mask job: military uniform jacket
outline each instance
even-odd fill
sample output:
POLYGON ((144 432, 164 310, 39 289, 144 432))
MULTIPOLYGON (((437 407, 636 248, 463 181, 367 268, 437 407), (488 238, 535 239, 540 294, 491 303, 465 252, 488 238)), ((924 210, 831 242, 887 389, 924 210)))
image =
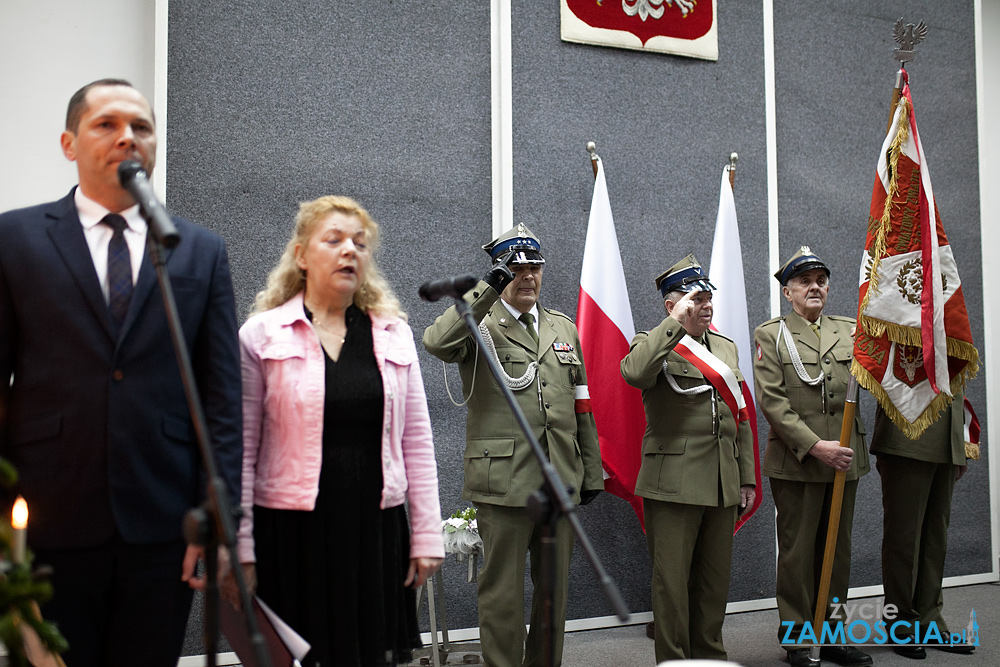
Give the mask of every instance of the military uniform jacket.
MULTIPOLYGON (((667 359, 669 372, 682 389, 709 383, 697 367, 672 350, 687 331, 674 319, 668 317, 651 331, 638 333, 632 340, 629 353, 621 362, 622 377, 631 385, 641 389, 647 424, 642 447, 642 460, 635 491, 636 495, 657 500, 706 506, 732 506, 738 504, 740 485, 755 485, 755 465, 750 427, 747 421, 738 424, 726 403, 713 391, 690 395, 678 394, 668 383, 663 371, 663 361, 667 359)), ((709 330, 706 335, 708 350, 731 368, 742 385, 743 379, 738 367, 738 351, 731 339, 709 330)))
MULTIPOLYGON (((784 338, 780 334, 780 318, 774 318, 760 325, 755 332, 754 374, 757 403, 770 425, 769 439, 764 458, 763 473, 770 477, 792 481, 815 482, 833 482, 836 470, 807 453, 818 440, 840 441, 840 437, 853 348, 851 333, 855 320, 851 318, 823 315, 819 321, 821 338, 817 339, 807 320, 793 311, 784 318, 807 375, 814 378, 821 372, 825 374, 824 384, 811 386, 802 381, 792 364, 784 338)), ((865 426, 856 413, 850 445, 854 453, 846 479, 853 480, 871 471, 865 444, 865 426)))
POLYGON ((889 454, 932 463, 948 463, 958 466, 966 465, 964 425, 964 389, 954 392, 954 397, 950 406, 944 409, 936 421, 929 426, 917 440, 909 439, 893 424, 888 416, 879 408, 876 413, 876 418, 872 439, 871 452, 875 454, 889 454))
MULTIPOLYGON (((536 379, 529 386, 513 392, 534 433, 565 485, 573 486, 573 501, 579 502, 580 490, 603 490, 604 486, 598 439, 592 412, 575 413, 576 386, 587 384, 577 329, 569 316, 538 306, 538 349, 529 334, 501 302, 496 291, 483 281, 465 296, 477 321, 486 323, 504 371, 512 377, 522 377, 531 361, 539 362, 536 379)), ((469 394, 464 461, 465 477, 463 499, 506 506, 525 506, 528 496, 540 488, 543 482, 541 470, 500 389, 453 305, 424 331, 423 342, 429 352, 446 362, 458 362, 465 396, 469 394)))

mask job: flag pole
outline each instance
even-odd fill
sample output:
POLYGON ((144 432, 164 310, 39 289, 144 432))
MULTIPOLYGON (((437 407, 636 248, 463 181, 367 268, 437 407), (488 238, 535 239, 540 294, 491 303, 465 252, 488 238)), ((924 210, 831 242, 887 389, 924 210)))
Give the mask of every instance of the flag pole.
POLYGON ((596 180, 598 173, 598 165, 599 157, 596 152, 596 145, 594 141, 588 141, 586 145, 586 149, 589 154, 594 178, 596 180))
MULTIPOLYGON (((821 574, 813 623, 813 628, 818 643, 811 648, 810 659, 818 665, 820 660, 820 649, 823 623, 826 615, 826 610, 842 511, 843 498, 846 479, 846 472, 838 470, 835 474, 821 574)), ((859 389, 856 378, 851 374, 848 384, 839 443, 841 447, 850 447, 859 389)))
MULTIPOLYGON (((844 487, 846 480, 846 473, 838 470, 835 475, 824 555, 813 623, 813 628, 817 643, 811 648, 810 659, 818 665, 820 660, 820 650, 823 624, 828 600, 830 584, 842 509, 844 487)), ((900 46, 894 50, 894 57, 900 64, 892 94, 887 132, 891 126, 902 91, 906 63, 913 60, 915 53, 913 47, 925 38, 928 26, 922 21, 917 24, 903 24, 901 17, 894 25, 893 32, 894 39, 900 46)), ((840 447, 850 447, 858 395, 858 386, 856 378, 852 372, 848 385, 840 438, 840 447)))

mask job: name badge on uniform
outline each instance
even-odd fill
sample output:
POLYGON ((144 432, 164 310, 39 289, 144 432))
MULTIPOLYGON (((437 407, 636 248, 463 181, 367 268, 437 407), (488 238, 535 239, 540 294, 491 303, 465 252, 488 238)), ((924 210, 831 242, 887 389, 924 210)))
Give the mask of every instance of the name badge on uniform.
POLYGON ((571 352, 575 349, 572 344, 563 342, 554 342, 552 346, 554 351, 559 352, 571 352))

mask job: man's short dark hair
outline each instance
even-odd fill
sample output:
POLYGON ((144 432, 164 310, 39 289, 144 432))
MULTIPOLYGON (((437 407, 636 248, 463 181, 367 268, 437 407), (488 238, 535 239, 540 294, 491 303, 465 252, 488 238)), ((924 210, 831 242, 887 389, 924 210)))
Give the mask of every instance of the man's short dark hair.
POLYGON ((134 88, 131 82, 123 79, 111 78, 103 78, 87 84, 74 93, 69 102, 67 110, 66 123, 66 129, 75 134, 78 130, 79 123, 82 116, 87 109, 86 96, 90 89, 101 86, 122 86, 134 88))

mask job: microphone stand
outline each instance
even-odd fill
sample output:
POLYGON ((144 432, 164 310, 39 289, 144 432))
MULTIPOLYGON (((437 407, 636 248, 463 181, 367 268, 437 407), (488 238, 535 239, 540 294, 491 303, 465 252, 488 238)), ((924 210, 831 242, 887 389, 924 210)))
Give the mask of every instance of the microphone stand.
MULTIPOLYGON (((216 667, 217 661, 216 650, 219 633, 219 588, 217 554, 219 545, 224 543, 234 561, 236 557, 236 532, 234 522, 235 515, 229 501, 225 483, 218 473, 211 447, 209 433, 188 350, 186 346, 162 246, 153 233, 147 233, 147 249, 155 268, 173 345, 207 480, 205 501, 202 506, 189 511, 184 520, 184 535, 188 544, 204 546, 206 569, 205 612, 204 633, 207 667, 216 667)), ((240 595, 244 618, 253 648, 257 667, 270 667, 271 663, 264 638, 260 631, 240 563, 232 562, 232 568, 240 595)))
MULTIPOLYGON (((556 573, 556 549, 555 528, 560 517, 568 520, 586 555, 587 559, 598 578, 606 598, 620 621, 625 622, 629 619, 629 612, 618 588, 602 565, 579 520, 576 508, 558 474, 539 444, 510 387, 503 380, 498 362, 492 355, 484 354, 485 359, 519 426, 527 439, 538 462, 544 479, 542 487, 529 497, 526 510, 531 518, 541 526, 541 542, 539 588, 544 606, 543 647, 546 666, 555 666, 554 643, 554 606, 553 597, 556 573)), ((479 350, 485 350, 486 346, 468 303, 460 296, 455 298, 455 306, 479 350)))

